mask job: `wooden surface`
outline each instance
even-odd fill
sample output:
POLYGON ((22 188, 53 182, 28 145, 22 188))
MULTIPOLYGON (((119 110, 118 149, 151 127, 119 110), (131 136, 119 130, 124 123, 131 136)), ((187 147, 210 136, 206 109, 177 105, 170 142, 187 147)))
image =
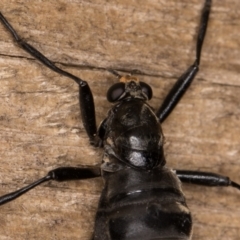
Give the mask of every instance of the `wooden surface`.
MULTIPOLYGON (((104 68, 111 68, 128 72, 135 68, 143 72, 138 76, 153 87, 154 96, 150 103, 155 109, 159 106, 167 92, 178 77, 194 61, 196 33, 203 1, 196 0, 120 1, 52 1, 13 1, 1 0, 0 9, 20 34, 25 39, 66 70, 88 81, 95 98, 98 125, 105 116, 110 106, 105 97, 106 91, 117 80, 104 68)), ((80 119, 78 100, 78 89, 74 82, 47 69, 19 48, 0 24, 0 174, 0 195, 13 191, 45 175, 49 170, 61 166, 70 166, 93 165, 101 162, 101 152, 90 147, 80 119)), ((163 127, 166 140, 165 149, 168 166, 180 169, 211 171, 230 176, 234 180, 240 182, 240 106, 240 4, 239 0, 213 1, 212 13, 203 52, 200 71, 191 87, 171 116, 164 122, 163 127)), ((91 238, 95 213, 103 180, 99 179, 62 183, 51 182, 42 185, 14 201, 1 207, 0 230, 0 239, 77 239, 86 240, 91 238)), ((227 240, 240 239, 240 192, 234 189, 220 188, 209 188, 197 186, 182 185, 194 220, 194 228, 193 239, 227 240)))

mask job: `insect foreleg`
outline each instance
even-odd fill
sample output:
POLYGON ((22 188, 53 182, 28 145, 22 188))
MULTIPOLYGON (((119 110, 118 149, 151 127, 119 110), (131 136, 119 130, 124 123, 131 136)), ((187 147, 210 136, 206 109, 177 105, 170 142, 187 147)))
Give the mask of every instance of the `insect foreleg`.
POLYGON ((97 131, 95 114, 95 110, 93 96, 90 88, 87 82, 66 71, 65 71, 58 67, 50 60, 46 57, 40 52, 32 46, 20 38, 16 31, 14 29, 7 20, 2 14, 0 11, 0 20, 9 32, 11 33, 13 37, 20 47, 30 54, 36 59, 52 70, 73 80, 79 85, 79 93, 80 107, 83 124, 90 140, 90 142, 96 142, 95 138, 97 131))
POLYGON ((196 49, 196 58, 194 62, 180 77, 174 85, 164 100, 162 104, 158 110, 156 114, 158 117, 160 122, 163 122, 168 116, 180 100, 184 94, 191 84, 193 80, 199 69, 201 51, 205 35, 207 28, 210 11, 211 5, 211 0, 206 0, 203 10, 201 18, 200 26, 198 34, 196 49))

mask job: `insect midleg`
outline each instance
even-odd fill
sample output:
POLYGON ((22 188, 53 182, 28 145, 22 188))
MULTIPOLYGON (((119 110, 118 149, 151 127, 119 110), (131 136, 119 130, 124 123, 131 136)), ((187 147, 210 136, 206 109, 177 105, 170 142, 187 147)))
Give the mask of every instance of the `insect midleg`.
POLYGON ((205 35, 207 28, 208 22, 211 6, 211 0, 206 0, 205 3, 202 13, 201 18, 199 30, 197 39, 196 52, 196 58, 194 62, 180 77, 169 92, 167 96, 165 98, 162 104, 158 110, 156 114, 158 117, 160 122, 163 122, 173 110, 191 84, 199 69, 200 59, 201 55, 201 51, 205 35))
POLYGON ((0 205, 6 204, 7 203, 19 197, 24 194, 30 190, 43 183, 52 180, 59 181, 76 180, 80 180, 98 177, 102 174, 99 167, 90 167, 86 168, 76 167, 59 167, 48 172, 48 174, 44 177, 18 190, 4 195, 0 197, 0 205))
POLYGON ((83 124, 90 140, 90 142, 94 142, 95 137, 97 130, 96 124, 95 111, 94 102, 91 90, 87 82, 79 78, 68 72, 63 70, 58 67, 50 60, 46 57, 40 52, 32 46, 26 42, 22 40, 14 29, 7 20, 2 14, 0 11, 0 20, 8 31, 12 34, 12 36, 16 41, 20 47, 24 49, 27 52, 46 66, 52 70, 73 80, 79 85, 79 93, 80 107, 83 124))
POLYGON ((215 187, 221 186, 223 187, 227 187, 229 186, 234 187, 240 190, 240 185, 237 183, 232 181, 229 177, 225 176, 210 172, 195 171, 187 170, 176 170, 176 173, 178 177, 181 181, 182 182, 200 185, 215 187))

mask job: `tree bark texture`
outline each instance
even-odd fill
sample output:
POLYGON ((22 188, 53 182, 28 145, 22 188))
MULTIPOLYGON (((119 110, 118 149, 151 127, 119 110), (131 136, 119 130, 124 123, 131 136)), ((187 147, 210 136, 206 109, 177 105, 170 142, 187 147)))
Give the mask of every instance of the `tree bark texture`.
MULTIPOLYGON (((88 1, 50 0, 41 1, 19 0, 0 0, 0 10, 12 24, 21 36, 62 68, 88 81, 94 96, 98 124, 103 120, 111 106, 106 99, 106 90, 118 80, 105 69, 110 68, 119 70, 121 74, 126 74, 137 68, 140 72, 138 77, 152 86, 154 96, 150 103, 154 110, 158 108, 169 90, 179 76, 191 65, 195 58, 196 37, 203 0, 148 0, 144 1, 124 0, 109 1, 105 0, 88 1)), ((0 24, 0 195, 13 191, 45 175, 49 170, 62 166, 76 166, 95 165, 101 162, 102 151, 90 146, 81 121, 78 99, 78 87, 74 82, 48 69, 19 48, 13 41, 9 33, 0 24)), ((214 0, 206 37, 203 48, 200 70, 189 90, 171 115, 162 125, 166 140, 165 149, 167 164, 170 168, 209 171, 230 176, 235 182, 240 182, 240 52, 240 0, 214 0)), ((90 240, 93 230, 94 218, 103 183, 101 178, 89 180, 57 183, 51 182, 41 185, 18 199, 1 207, 0 230, 0 239, 72 239, 90 240)), ((230 188, 210 188, 183 184, 183 189, 193 216, 194 226, 193 240, 240 239, 240 192, 230 188)))

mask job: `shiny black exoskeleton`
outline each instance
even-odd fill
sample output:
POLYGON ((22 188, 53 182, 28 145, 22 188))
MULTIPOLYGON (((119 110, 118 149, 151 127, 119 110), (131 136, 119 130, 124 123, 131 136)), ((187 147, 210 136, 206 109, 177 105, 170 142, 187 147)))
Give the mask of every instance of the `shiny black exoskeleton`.
MULTIPOLYGON (((151 95, 151 88, 145 84, 149 90, 145 93, 142 89, 141 82, 140 83, 136 77, 127 76, 120 79, 127 82, 123 84, 124 90, 124 95, 115 100, 119 102, 109 111, 109 115, 104 121, 104 130, 100 130, 105 133, 101 137, 104 144, 105 153, 111 158, 111 161, 124 163, 131 167, 144 170, 150 170, 156 167, 165 165, 165 161, 163 153, 163 135, 159 121, 152 109, 146 102, 151 95)), ((109 92, 113 91, 110 88, 109 92)), ((100 129, 103 128, 101 124, 100 129)), ((117 83, 117 87, 119 87, 117 83)))
POLYGON ((192 222, 190 212, 186 206, 185 199, 181 190, 180 182, 175 173, 165 167, 165 160, 163 152, 163 136, 158 118, 151 108, 146 102, 150 96, 142 91, 141 86, 137 79, 133 77, 123 77, 127 81, 124 85, 124 97, 119 96, 115 101, 121 99, 109 112, 108 116, 100 127, 104 128, 102 137, 105 154, 101 168, 105 182, 105 186, 100 200, 99 207, 96 218, 96 223, 94 235, 94 239, 153 239, 166 238, 177 239, 179 238, 186 239, 191 235, 192 222))
POLYGON ((94 235, 94 239, 100 240, 105 239, 127 239, 131 240, 144 239, 190 239, 192 227, 192 221, 190 212, 186 204, 185 199, 180 186, 180 181, 174 172, 165 167, 157 167, 150 171, 144 171, 128 167, 124 167, 115 172, 108 172, 104 171, 103 175, 105 182, 105 186, 102 193, 96 217, 94 235))
POLYGON ((192 219, 183 194, 180 181, 208 186, 230 186, 240 189, 240 185, 223 176, 214 173, 183 170, 172 170, 166 167, 163 149, 164 138, 162 132, 160 123, 164 121, 174 108, 190 85, 198 71, 202 46, 207 27, 211 4, 211 0, 206 0, 203 8, 196 48, 196 60, 179 78, 156 113, 146 102, 152 98, 152 91, 149 85, 140 81, 134 76, 122 76, 114 70, 108 70, 119 78, 120 82, 113 85, 107 92, 107 100, 115 104, 97 130, 93 97, 87 82, 59 68, 36 49, 21 39, 5 17, 0 12, 0 20, 21 47, 52 70, 74 80, 79 86, 79 97, 82 120, 89 139, 93 145, 104 148, 104 156, 101 166, 84 168, 68 167, 63 167, 52 170, 46 176, 23 188, 0 197, 0 205, 11 201, 20 196, 41 183, 51 180, 61 181, 92 178, 102 176, 105 182, 96 216, 93 240, 148 240, 152 239, 191 240, 192 228, 192 219))

